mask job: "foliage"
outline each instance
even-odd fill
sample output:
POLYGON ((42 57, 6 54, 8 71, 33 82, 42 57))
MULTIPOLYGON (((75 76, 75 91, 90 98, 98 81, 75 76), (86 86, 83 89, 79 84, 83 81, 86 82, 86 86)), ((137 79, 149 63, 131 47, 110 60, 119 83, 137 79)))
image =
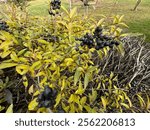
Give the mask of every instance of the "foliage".
MULTIPOLYGON (((14 99, 13 104, 8 102, 7 112, 12 112, 12 107, 15 112, 69 112, 136 112, 134 108, 135 106, 132 100, 140 103, 139 109, 146 111, 149 111, 149 96, 147 93, 143 98, 143 93, 136 93, 132 98, 128 92, 132 85, 130 81, 124 83, 124 79, 120 78, 119 71, 119 67, 117 64, 118 72, 114 68, 110 70, 109 68, 114 67, 112 62, 115 60, 122 60, 122 57, 126 54, 123 47, 124 45, 120 39, 126 34, 122 34, 122 27, 128 26, 122 22, 123 16, 116 16, 110 19, 111 23, 108 24, 105 17, 101 18, 99 21, 86 17, 88 16, 83 17, 77 14, 77 8, 74 8, 70 11, 68 11, 62 6, 62 14, 47 18, 31 17, 26 17, 19 15, 7 22, 10 32, 7 32, 3 30, 0 31, 0 60, 2 61, 0 64, 0 70, 7 72, 10 68, 19 79, 17 81, 18 93, 25 93, 14 99), (78 38, 84 37, 86 33, 93 34, 97 27, 103 28, 102 35, 106 35, 114 38, 112 39, 120 43, 111 47, 107 46, 97 50, 94 47, 88 48, 88 46, 81 46, 80 41, 75 40, 78 38), (24 97, 26 102, 20 103, 20 102, 24 97), (110 58, 120 58, 111 60, 110 58), (115 57, 112 57, 113 53, 115 57), (107 66, 112 64, 112 66, 107 66)), ((11 85, 8 89, 13 92, 17 91, 16 88, 11 85)), ((118 64, 122 65, 122 61, 118 64)), ((126 65, 122 66, 126 67, 126 65)))

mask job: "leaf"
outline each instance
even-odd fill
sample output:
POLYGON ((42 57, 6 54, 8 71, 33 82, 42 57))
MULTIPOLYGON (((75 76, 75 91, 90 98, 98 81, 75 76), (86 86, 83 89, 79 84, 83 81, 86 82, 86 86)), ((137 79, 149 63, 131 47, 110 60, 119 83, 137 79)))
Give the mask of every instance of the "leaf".
POLYGON ((119 52, 120 52, 122 56, 124 56, 124 52, 125 54, 124 49, 122 43, 118 45, 117 48, 119 52))
POLYGON ((29 88, 28 92, 30 95, 34 93, 34 86, 32 84, 29 88))
POLYGON ((99 20, 97 24, 97 26, 103 25, 101 24, 104 22, 105 18, 103 18, 99 20))
POLYGON ((124 15, 122 15, 119 19, 119 24, 121 22, 124 17, 124 15))
POLYGON ((60 102, 62 95, 61 97, 61 93, 59 94, 58 94, 55 101, 56 101, 56 103, 54 107, 56 108, 57 106, 60 102))
POLYGON ((123 103, 120 103, 121 105, 128 109, 130 108, 127 104, 123 103))
POLYGON ((38 89, 33 95, 34 97, 40 94, 40 91, 38 89))
POLYGON ((66 84, 65 82, 66 82, 64 78, 62 81, 61 91, 65 88, 66 84))
POLYGON ((77 12, 77 8, 75 7, 71 10, 70 15, 70 19, 74 18, 72 17, 75 16, 76 12, 77 12))
POLYGON ((84 88, 85 90, 88 85, 90 76, 90 75, 91 74, 87 72, 85 75, 84 82, 84 88))
POLYGON ((84 92, 85 91, 83 87, 82 86, 82 82, 80 80, 79 85, 79 86, 75 93, 76 94, 82 95, 84 92))
POLYGON ((69 97, 68 103, 72 103, 75 99, 75 95, 73 94, 71 94, 70 99, 69 97))
POLYGON ((12 52, 10 55, 11 59, 16 62, 18 62, 19 61, 18 57, 15 52, 12 52))
POLYGON ((142 95, 136 94, 140 103, 141 107, 144 107, 146 105, 144 99, 140 96, 142 95))
POLYGON ((146 109, 149 110, 150 108, 150 98, 146 93, 147 100, 146 109))
POLYGON ((17 74, 18 73, 21 75, 23 75, 27 73, 29 69, 29 66, 27 65, 21 64, 17 66, 16 67, 17 74))
POLYGON ((36 103, 37 98, 34 99, 30 102, 28 106, 28 110, 32 111, 35 110, 38 105, 37 101, 36 103))
POLYGON ((92 94, 89 94, 89 96, 90 104, 91 104, 96 100, 97 96, 97 91, 92 88, 92 94))
POLYGON ((65 62, 67 66, 69 66, 75 61, 71 58, 67 58, 63 61, 65 62))
POLYGON ((41 39, 38 39, 38 42, 43 44, 48 45, 50 43, 46 41, 41 39))
POLYGON ((90 106, 85 105, 84 107, 88 113, 91 113, 92 110, 90 106))
POLYGON ((23 80, 23 85, 26 87, 28 87, 28 80, 26 76, 24 74, 22 78, 23 80))
POLYGON ((124 27, 129 28, 129 26, 122 22, 118 24, 124 27))
POLYGON ((6 108, 0 105, 0 112, 6 108))
POLYGON ((74 87, 76 85, 80 77, 82 71, 83 72, 84 71, 82 67, 78 67, 76 70, 74 77, 74 87))
POLYGON ((16 63, 4 63, 4 62, 0 64, 0 69, 3 69, 13 67, 19 65, 16 63))
POLYGON ((102 103, 104 108, 105 111, 106 109, 107 103, 107 99, 105 97, 101 96, 102 103))
POLYGON ((6 113, 13 113, 13 104, 11 104, 6 111, 6 113))
POLYGON ((86 103, 87 99, 87 97, 86 96, 85 96, 81 98, 80 102, 83 107, 85 103, 86 103))
POLYGON ((12 52, 8 50, 6 51, 5 51, 1 54, 1 58, 5 58, 12 52))
POLYGON ((38 69, 42 66, 41 61, 37 61, 35 62, 34 62, 30 68, 31 72, 33 70, 37 70, 38 69))

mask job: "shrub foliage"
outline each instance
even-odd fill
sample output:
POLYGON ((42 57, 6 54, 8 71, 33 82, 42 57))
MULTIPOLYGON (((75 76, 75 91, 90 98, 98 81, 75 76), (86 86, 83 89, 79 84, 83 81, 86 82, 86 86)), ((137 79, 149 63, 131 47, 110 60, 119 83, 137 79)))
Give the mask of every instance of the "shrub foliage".
POLYGON ((6 21, 0 20, 0 88, 1 92, 0 97, 0 110, 3 112, 149 112, 150 107, 149 90, 149 86, 150 70, 149 66, 150 60, 148 57, 150 51, 145 48, 139 41, 130 43, 122 41, 122 37, 126 36, 122 32, 122 28, 128 26, 122 22, 123 16, 117 16, 110 18, 108 23, 105 16, 101 17, 99 21, 87 16, 82 16, 77 13, 77 8, 73 8, 70 12, 62 6, 60 12, 45 18, 43 17, 35 17, 20 15, 9 14, 10 19, 6 21))

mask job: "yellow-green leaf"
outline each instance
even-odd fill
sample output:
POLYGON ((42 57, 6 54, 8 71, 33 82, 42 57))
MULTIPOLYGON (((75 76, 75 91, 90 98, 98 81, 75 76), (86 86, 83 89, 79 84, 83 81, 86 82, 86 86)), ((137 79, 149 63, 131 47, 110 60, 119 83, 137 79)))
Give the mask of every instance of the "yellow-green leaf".
POLYGON ((18 57, 15 52, 12 52, 10 55, 11 59, 16 62, 18 62, 19 61, 18 57))
POLYGON ((85 90, 89 82, 90 75, 91 74, 87 72, 85 75, 84 82, 84 88, 85 90))
POLYGON ((34 109, 35 111, 38 105, 37 101, 36 103, 37 98, 34 99, 30 102, 28 106, 28 110, 33 111, 34 109))
POLYGON ((107 103, 107 99, 105 97, 101 96, 102 103, 104 108, 105 111, 106 109, 107 103))
POLYGON ((55 101, 56 101, 56 103, 54 107, 58 107, 57 106, 60 102, 62 96, 60 95, 62 94, 58 94, 55 101))
POLYGON ((17 74, 18 73, 21 75, 23 75, 27 73, 29 69, 29 66, 27 65, 21 64, 17 66, 16 67, 17 74))
POLYGON ((6 111, 6 113, 13 113, 13 104, 11 104, 6 111))
POLYGON ((0 69, 3 69, 13 67, 19 65, 16 63, 4 63, 4 62, 0 64, 0 69))

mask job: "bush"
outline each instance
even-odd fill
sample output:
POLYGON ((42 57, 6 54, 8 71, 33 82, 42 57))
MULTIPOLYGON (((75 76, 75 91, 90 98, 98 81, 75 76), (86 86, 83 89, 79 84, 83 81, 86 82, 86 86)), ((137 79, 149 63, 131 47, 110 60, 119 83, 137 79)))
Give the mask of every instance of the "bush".
POLYGON ((116 16, 110 19, 111 23, 107 23, 105 16, 98 21, 91 18, 80 16, 75 8, 69 12, 62 6, 62 14, 56 14, 53 16, 46 18, 17 16, 11 21, 6 21, 9 26, 9 31, 1 29, 0 34, 0 56, 1 60, 0 67, 0 71, 1 81, 0 79, 1 95, 1 108, 2 112, 64 112, 142 112, 149 112, 149 95, 148 90, 141 91, 139 88, 143 88, 144 85, 147 90, 148 85, 147 79, 149 78, 149 64, 147 56, 149 52, 142 45, 136 46, 134 45, 138 43, 132 43, 129 45, 126 43, 122 43, 121 38, 123 36, 121 27, 126 26, 122 21, 123 16, 116 16), (133 85, 133 81, 139 84, 133 85), (135 94, 134 85, 137 89, 135 94))

